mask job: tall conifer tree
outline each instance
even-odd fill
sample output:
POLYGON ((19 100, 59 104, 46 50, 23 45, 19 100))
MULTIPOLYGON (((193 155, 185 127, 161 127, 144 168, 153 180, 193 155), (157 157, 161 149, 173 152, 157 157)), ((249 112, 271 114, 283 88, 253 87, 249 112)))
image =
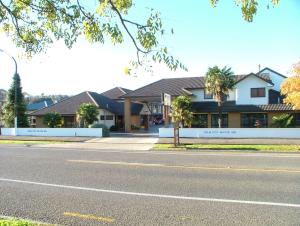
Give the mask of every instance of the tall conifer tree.
POLYGON ((11 85, 10 89, 8 90, 7 101, 4 106, 3 109, 5 126, 8 127, 14 127, 14 119, 16 115, 17 117, 17 126, 20 127, 27 127, 29 126, 28 119, 26 115, 26 105, 24 99, 23 93, 22 92, 21 81, 20 77, 18 73, 16 73, 13 78, 13 82, 11 85), (16 101, 16 106, 15 104, 16 101))

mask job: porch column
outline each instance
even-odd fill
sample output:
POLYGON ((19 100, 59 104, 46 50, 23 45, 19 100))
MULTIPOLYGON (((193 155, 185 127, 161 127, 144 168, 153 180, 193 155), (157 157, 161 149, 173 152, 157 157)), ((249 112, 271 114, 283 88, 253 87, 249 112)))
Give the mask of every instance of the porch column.
POLYGON ((125 132, 131 132, 131 99, 129 98, 125 98, 124 107, 124 116, 125 128, 125 132))

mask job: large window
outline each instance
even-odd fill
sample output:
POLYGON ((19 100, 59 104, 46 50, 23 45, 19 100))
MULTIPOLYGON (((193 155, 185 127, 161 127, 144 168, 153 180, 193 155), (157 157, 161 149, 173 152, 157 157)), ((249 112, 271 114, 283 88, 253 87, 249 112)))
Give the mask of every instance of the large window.
POLYGON ((213 97, 212 93, 208 92, 205 88, 204 91, 204 99, 213 99, 213 97))
POLYGON ((208 114, 195 114, 193 120, 192 124, 192 128, 207 128, 208 126, 208 114))
POLYGON ((296 126, 300 126, 300 113, 295 113, 293 116, 294 125, 296 126))
POLYGON ((113 115, 100 115, 100 119, 101 121, 108 120, 113 120, 113 115))
POLYGON ((251 88, 251 97, 265 97, 266 95, 266 93, 265 88, 251 88))
POLYGON ((268 118, 267 114, 263 113, 242 113, 241 116, 241 127, 244 128, 266 128, 268 125, 268 118))
MULTIPOLYGON (((219 127, 218 122, 218 114, 212 114, 211 117, 211 125, 212 123, 211 127, 213 128, 217 128, 219 127)), ((228 128, 228 114, 222 114, 222 123, 221 127, 224 128, 228 128)))

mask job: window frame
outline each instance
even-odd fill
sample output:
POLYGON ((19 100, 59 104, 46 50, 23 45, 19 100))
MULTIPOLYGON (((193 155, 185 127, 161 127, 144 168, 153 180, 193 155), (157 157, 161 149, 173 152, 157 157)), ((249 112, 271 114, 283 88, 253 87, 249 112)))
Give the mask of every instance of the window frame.
MULTIPOLYGON (((227 113, 222 113, 222 127, 220 128, 229 128, 229 114, 227 113), (224 120, 225 119, 227 120, 224 120)), ((212 113, 211 116, 211 128, 218 128, 218 113, 212 113), (216 117, 216 124, 214 123, 213 122, 213 117, 216 117)))
POLYGON ((256 120, 260 120, 261 122, 262 120, 261 127, 258 128, 269 128, 268 127, 268 113, 241 113, 240 118, 241 122, 240 127, 243 128, 257 128, 255 125, 256 120), (258 115, 264 115, 264 121, 262 121, 263 120, 254 117, 258 115), (245 121, 244 116, 247 116, 247 120, 248 122, 246 127, 245 125, 245 121))
POLYGON ((105 119, 108 121, 110 121, 114 120, 114 116, 112 115, 106 115, 105 119))
POLYGON ((208 100, 206 99, 208 99, 212 100, 213 98, 213 94, 209 92, 205 89, 204 90, 204 99, 208 100))
POLYGON ((266 88, 264 87, 259 87, 257 88, 251 88, 250 90, 250 94, 251 98, 261 98, 266 97, 266 88), (260 95, 260 90, 263 90, 263 95, 260 95))

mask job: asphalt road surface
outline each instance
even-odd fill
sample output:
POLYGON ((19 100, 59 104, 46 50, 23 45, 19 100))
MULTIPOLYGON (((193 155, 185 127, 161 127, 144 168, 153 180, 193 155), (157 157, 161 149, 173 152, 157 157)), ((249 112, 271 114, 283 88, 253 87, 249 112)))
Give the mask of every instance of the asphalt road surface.
POLYGON ((140 151, 93 150, 42 148, 0 145, 0 215, 24 218, 61 225, 291 225, 300 226, 300 154, 269 154, 203 153, 180 153, 140 151))

